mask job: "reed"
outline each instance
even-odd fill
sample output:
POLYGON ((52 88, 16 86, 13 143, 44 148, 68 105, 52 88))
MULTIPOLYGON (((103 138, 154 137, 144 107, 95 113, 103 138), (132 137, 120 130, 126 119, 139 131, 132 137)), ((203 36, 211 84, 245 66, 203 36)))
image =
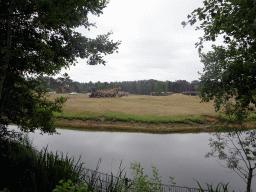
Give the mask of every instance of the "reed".
POLYGON ((54 154, 47 151, 47 147, 39 152, 33 147, 31 142, 25 137, 22 139, 13 139, 15 140, 5 139, 1 138, 1 155, 0 159, 3 166, 8 168, 8 170, 4 169, 3 175, 5 175, 1 181, 0 189, 7 188, 11 191, 16 191, 17 187, 22 191, 47 191, 52 191, 62 178, 65 180, 70 179, 74 183, 78 183, 82 181, 83 175, 83 163, 79 163, 80 159, 75 163, 74 158, 70 158, 66 155, 65 159, 63 154, 59 155, 59 153, 54 154))
POLYGON ((195 180, 197 183, 199 187, 199 191, 202 192, 228 192, 228 187, 227 187, 229 183, 225 184, 221 183, 218 184, 214 190, 213 184, 210 184, 206 183, 208 189, 206 190, 203 189, 198 181, 195 180))

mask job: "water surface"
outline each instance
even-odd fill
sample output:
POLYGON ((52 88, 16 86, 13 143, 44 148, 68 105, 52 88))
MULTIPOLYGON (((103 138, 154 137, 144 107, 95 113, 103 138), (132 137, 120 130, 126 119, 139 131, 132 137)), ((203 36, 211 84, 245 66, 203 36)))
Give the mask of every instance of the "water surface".
MULTIPOLYGON (((156 134, 134 133, 100 132, 90 132, 61 129, 55 129, 62 135, 49 135, 47 134, 41 135, 39 130, 34 133, 29 133, 29 137, 33 140, 33 144, 40 150, 48 145, 48 151, 62 151, 64 155, 73 156, 77 160, 81 157, 81 161, 85 163, 85 167, 91 169, 95 169, 100 158, 101 162, 99 170, 101 172, 108 173, 112 172, 116 174, 122 160, 122 166, 128 177, 132 179, 130 167, 130 163, 135 161, 140 164, 144 169, 144 173, 152 177, 152 170, 151 166, 156 166, 159 172, 163 184, 168 184, 169 176, 173 176, 177 186, 183 186, 197 188, 198 186, 195 180, 200 182, 206 188, 205 183, 213 184, 215 187, 219 182, 229 183, 229 189, 237 191, 245 191, 246 184, 236 173, 222 167, 219 163, 225 167, 225 162, 220 161, 216 158, 205 158, 206 153, 210 151, 209 142, 210 135, 208 133, 192 134, 156 134)), ((253 191, 256 191, 256 183, 253 179, 253 191)), ((10 128, 15 129, 15 126, 10 126, 10 128)))

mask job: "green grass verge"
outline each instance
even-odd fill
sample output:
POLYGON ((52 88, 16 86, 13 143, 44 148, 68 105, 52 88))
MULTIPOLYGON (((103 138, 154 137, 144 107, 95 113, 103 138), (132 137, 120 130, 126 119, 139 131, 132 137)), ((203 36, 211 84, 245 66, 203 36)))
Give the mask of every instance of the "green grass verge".
MULTIPOLYGON (((235 116, 231 116, 231 117, 223 115, 224 114, 217 113, 216 116, 217 118, 229 121, 235 121, 235 116)), ((256 112, 253 112, 249 113, 250 114, 246 117, 245 121, 252 121, 250 120, 255 121, 256 121, 256 112)))
POLYGON ((65 113, 54 113, 54 116, 57 117, 76 118, 93 119, 97 117, 102 117, 104 116, 106 120, 111 120, 115 119, 116 120, 127 121, 131 121, 133 120, 137 122, 143 122, 150 123, 150 122, 154 123, 163 122, 161 123, 168 122, 180 122, 187 123, 190 121, 201 123, 205 123, 205 119, 201 116, 191 116, 187 115, 171 116, 162 117, 150 116, 145 116, 147 115, 142 116, 129 114, 115 113, 96 114, 92 113, 93 114, 87 114, 67 113, 63 112, 65 113))

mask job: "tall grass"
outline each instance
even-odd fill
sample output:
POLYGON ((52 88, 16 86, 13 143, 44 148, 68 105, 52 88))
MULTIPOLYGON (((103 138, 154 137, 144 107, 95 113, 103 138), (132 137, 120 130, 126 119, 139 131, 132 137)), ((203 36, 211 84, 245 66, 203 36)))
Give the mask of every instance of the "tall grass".
POLYGON ((34 167, 28 171, 32 173, 32 177, 29 177, 34 181, 41 181, 38 186, 38 183, 37 185, 41 192, 42 191, 52 191, 55 186, 61 179, 65 180, 70 179, 73 183, 77 183, 81 181, 82 181, 82 174, 84 169, 82 168, 83 163, 79 163, 81 156, 77 162, 77 163, 74 162, 74 158, 63 157, 63 153, 61 153, 61 157, 57 151, 55 155, 51 152, 47 152, 47 148, 45 148, 43 152, 43 149, 38 155, 36 159, 36 165, 37 163, 36 170, 34 167))
POLYGON ((227 187, 229 183, 225 184, 221 183, 218 184, 214 190, 213 184, 209 185, 211 184, 206 183, 208 189, 206 190, 203 189, 198 181, 196 181, 199 187, 200 192, 228 192, 228 187, 227 187))
POLYGON ((1 156, 0 158, 2 167, 2 174, 4 176, 0 184, 0 190, 6 188, 7 188, 11 191, 17 191, 18 188, 21 191, 32 191, 36 192, 38 191, 47 192, 52 191, 61 179, 66 180, 70 179, 73 183, 77 183, 82 181, 83 174, 83 163, 79 163, 80 159, 75 163, 73 158, 63 157, 63 154, 59 155, 59 153, 53 154, 52 152, 48 152, 46 148, 38 152, 34 147, 33 149, 32 144, 26 137, 13 140, 1 138, 1 156))
POLYGON ((99 167, 101 160, 101 158, 98 163, 95 171, 87 170, 88 171, 92 174, 88 176, 86 171, 86 176, 84 179, 85 183, 87 186, 87 190, 93 192, 105 191, 110 192, 117 192, 124 191, 125 188, 126 190, 129 186, 125 184, 126 179, 126 172, 123 176, 123 172, 124 168, 122 171, 121 167, 122 161, 120 164, 118 172, 116 176, 115 177, 111 171, 111 175, 103 174, 98 172, 99 167))

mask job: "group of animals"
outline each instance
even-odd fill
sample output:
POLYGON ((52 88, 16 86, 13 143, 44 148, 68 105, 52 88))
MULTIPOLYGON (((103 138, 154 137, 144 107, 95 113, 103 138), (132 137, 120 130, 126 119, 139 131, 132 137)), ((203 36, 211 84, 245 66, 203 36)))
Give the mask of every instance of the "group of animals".
POLYGON ((113 88, 102 90, 98 90, 94 92, 92 92, 89 96, 90 98, 94 98, 109 97, 116 97, 116 96, 120 97, 124 96, 128 96, 129 94, 128 92, 120 91, 122 89, 119 87, 115 87, 113 88))

